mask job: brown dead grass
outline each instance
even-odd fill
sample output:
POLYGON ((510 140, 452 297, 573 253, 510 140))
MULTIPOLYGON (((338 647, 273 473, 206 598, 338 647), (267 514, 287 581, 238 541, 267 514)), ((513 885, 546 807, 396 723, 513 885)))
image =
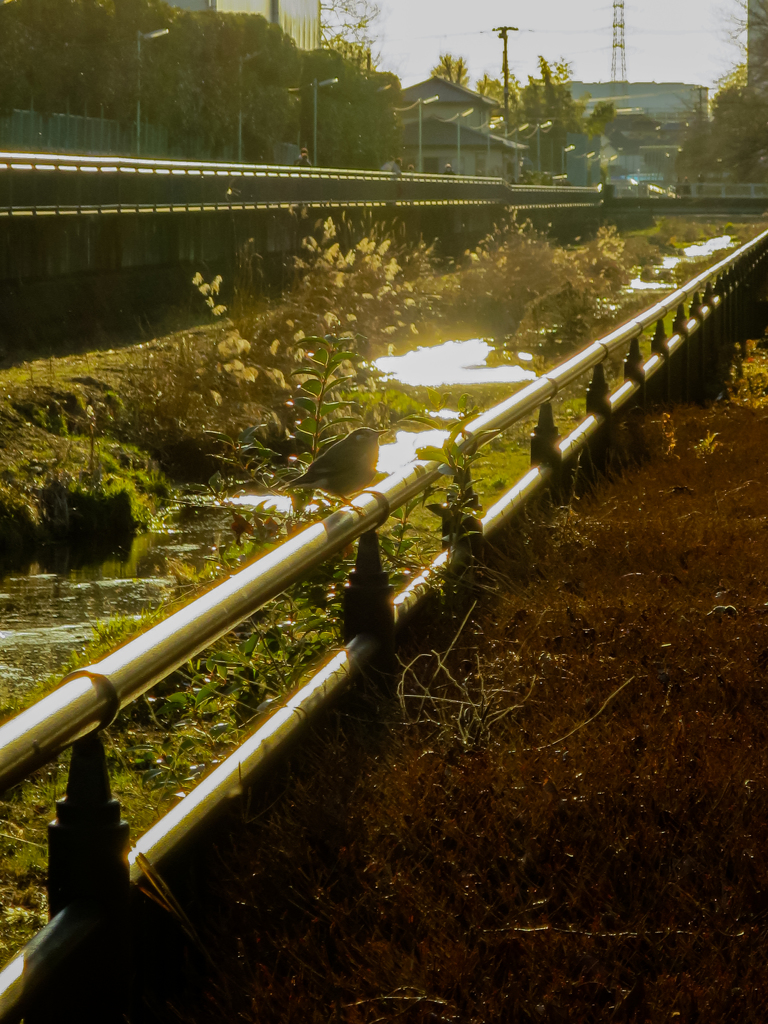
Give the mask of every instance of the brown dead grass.
MULTIPOLYGON (((768 769, 766 667, 768 663, 768 411, 747 387, 742 401, 654 416, 627 431, 652 457, 594 495, 508 532, 492 554, 479 601, 448 656, 419 656, 404 675, 400 699, 374 709, 372 696, 343 709, 307 746, 277 805, 219 838, 207 860, 207 882, 189 908, 219 969, 183 996, 175 993, 157 1019, 203 1021, 399 1021, 763 1021, 768 1000, 768 769)), ((423 624, 404 661, 428 649, 444 653, 451 639, 444 626, 423 624)))

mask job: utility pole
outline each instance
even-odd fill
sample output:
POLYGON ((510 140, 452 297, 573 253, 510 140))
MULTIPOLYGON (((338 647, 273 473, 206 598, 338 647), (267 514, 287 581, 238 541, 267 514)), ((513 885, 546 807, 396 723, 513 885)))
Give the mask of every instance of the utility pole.
POLYGON ((505 132, 509 133, 509 75, 508 52, 508 32, 518 31, 518 28, 510 26, 500 26, 493 29, 503 41, 503 66, 504 88, 503 92, 504 98, 504 110, 505 132))

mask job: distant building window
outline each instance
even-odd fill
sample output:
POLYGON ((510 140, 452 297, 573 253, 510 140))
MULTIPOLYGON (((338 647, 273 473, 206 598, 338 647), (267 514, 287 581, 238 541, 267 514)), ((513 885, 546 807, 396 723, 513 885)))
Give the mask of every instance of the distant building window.
POLYGON ((429 173, 439 173, 439 161, 437 157, 423 157, 424 172, 429 173))

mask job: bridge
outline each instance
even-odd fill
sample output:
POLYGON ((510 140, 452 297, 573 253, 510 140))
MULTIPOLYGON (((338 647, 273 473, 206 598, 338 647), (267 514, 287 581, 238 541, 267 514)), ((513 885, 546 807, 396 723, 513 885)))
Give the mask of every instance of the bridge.
POLYGON ((225 213, 225 225, 243 225, 248 232, 259 219, 258 214, 270 213, 265 250, 295 248, 295 231, 276 238, 274 227, 303 206, 317 211, 368 210, 389 215, 417 211, 439 212, 448 234, 461 234, 473 224, 485 223, 499 209, 513 209, 529 215, 595 210, 601 203, 597 188, 513 186, 499 178, 407 173, 397 177, 388 172, 305 168, 207 162, 0 152, 0 280, 49 278, 63 274, 181 261, 223 258, 232 242, 232 231, 215 227, 225 213), (152 225, 151 232, 135 228, 137 218, 152 225))
POLYGON ((690 195, 675 197, 617 197, 594 187, 511 185, 500 178, 410 173, 397 176, 381 171, 289 167, 235 163, 0 151, 0 334, 13 338, 67 322, 76 330, 85 315, 94 317, 104 326, 187 297, 190 271, 201 269, 223 274, 229 284, 245 243, 260 257, 263 277, 280 283, 286 256, 299 251, 310 224, 301 214, 363 216, 388 227, 398 223, 409 239, 439 239, 442 252, 451 255, 477 243, 505 213, 512 212, 565 240, 594 231, 601 221, 632 222, 658 215, 758 215, 768 207, 765 185, 719 188, 691 184, 690 195))
POLYGON ((312 222, 296 215, 308 210, 314 218, 342 213, 391 225, 397 220, 411 240, 439 238, 445 253, 461 252, 489 232, 504 211, 514 210, 537 225, 571 237, 583 233, 588 220, 597 226, 602 196, 597 188, 513 186, 499 178, 407 173, 397 177, 387 172, 206 162, 0 151, 0 332, 13 337, 33 322, 44 330, 43 311, 57 308, 75 325, 90 309, 105 327, 114 315, 144 314, 148 308, 188 296, 190 271, 209 268, 231 282, 238 254, 246 243, 260 256, 264 277, 280 280, 286 255, 298 252, 312 222), (109 279, 109 307, 105 303, 104 280, 109 279))
POLYGON ((607 187, 604 196, 605 216, 622 219, 639 215, 646 216, 740 216, 753 218, 763 215, 768 209, 768 185, 760 183, 692 183, 684 182, 667 190, 655 189, 651 191, 638 186, 623 185, 607 187))

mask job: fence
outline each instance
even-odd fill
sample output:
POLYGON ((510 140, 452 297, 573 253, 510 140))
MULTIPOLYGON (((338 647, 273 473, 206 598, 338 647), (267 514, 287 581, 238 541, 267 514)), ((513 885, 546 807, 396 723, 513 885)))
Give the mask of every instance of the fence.
MULTIPOLYGON (((531 439, 531 469, 478 520, 465 521, 465 533, 399 595, 394 595, 379 561, 377 530, 392 512, 428 487, 440 476, 438 463, 418 463, 361 493, 350 505, 306 528, 187 606, 97 663, 76 671, 54 692, 0 727, 0 791, 73 745, 67 797, 57 803, 57 818, 49 833, 49 885, 51 921, 0 973, 0 1022, 53 1020, 44 1002, 62 964, 66 964, 69 990, 76 995, 78 1020, 118 1021, 125 995, 121 942, 125 937, 129 887, 179 848, 281 753, 290 739, 363 669, 390 673, 395 659, 396 634, 446 573, 463 572, 481 553, 479 544, 509 522, 527 501, 547 487, 557 497, 565 492, 576 460, 585 454, 597 471, 606 466, 614 418, 636 403, 704 400, 714 372, 753 332, 759 290, 768 272, 768 231, 632 320, 597 341, 468 424, 462 446, 466 452, 540 411, 531 439), (314 675, 275 704, 244 743, 144 835, 128 854, 127 826, 110 794, 99 732, 131 701, 358 537, 357 563, 345 590, 345 649, 332 655, 314 675), (552 399, 591 372, 584 420, 562 439, 553 418, 552 399), (623 382, 611 393, 604 370, 607 358, 623 357, 623 382), (650 333, 650 357, 641 356, 640 338, 650 333), (674 313, 671 334, 664 325, 669 313, 674 313)), ((58 1016, 65 1015, 60 988, 56 988, 58 1016)))
POLYGON ((714 199, 720 198, 747 199, 768 199, 768 184, 762 183, 717 183, 683 182, 670 187, 675 195, 685 198, 714 199))
MULTIPOLYGON (((33 153, 41 152, 104 155, 130 155, 136 152, 136 122, 125 123, 112 119, 65 113, 42 114, 36 111, 13 109, 9 115, 0 116, 0 149, 33 153)), ((186 158, 199 160, 220 159, 233 160, 235 155, 235 144, 218 147, 216 154, 198 135, 186 136, 183 146, 171 143, 167 128, 155 125, 142 119, 141 132, 141 149, 145 156, 160 158, 186 158)), ((288 145, 291 151, 297 147, 288 145)))
MULTIPOLYGON (((0 117, 0 148, 4 149, 37 152, 93 154, 130 154, 136 150, 136 123, 127 126, 115 120, 62 113, 42 114, 33 110, 20 110, 14 109, 9 116, 0 117)), ((171 156, 167 129, 147 123, 142 120, 142 147, 147 156, 171 156)))

